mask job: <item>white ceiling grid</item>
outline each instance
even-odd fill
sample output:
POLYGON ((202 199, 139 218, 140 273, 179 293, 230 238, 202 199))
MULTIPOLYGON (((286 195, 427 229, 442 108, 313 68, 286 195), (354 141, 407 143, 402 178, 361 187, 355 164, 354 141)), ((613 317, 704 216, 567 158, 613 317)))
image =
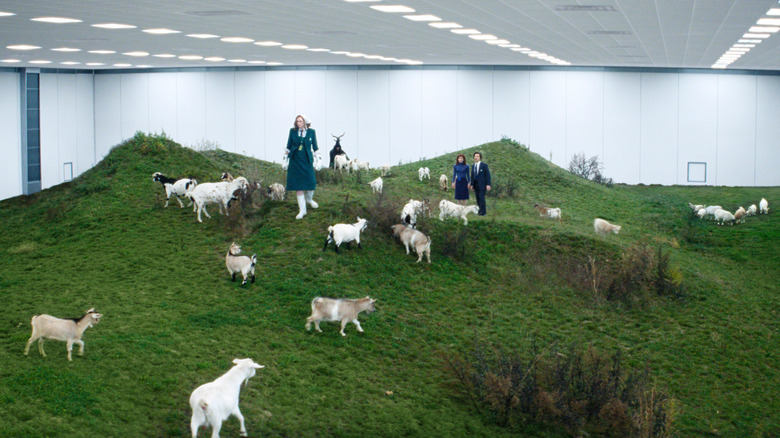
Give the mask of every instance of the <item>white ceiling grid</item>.
MULTIPOLYGON (((418 60, 427 65, 555 65, 505 47, 500 47, 404 18, 402 14, 385 13, 372 9, 371 5, 403 4, 416 10, 415 14, 430 14, 545 54, 579 66, 687 68, 709 68, 771 8, 780 7, 777 0, 392 0, 354 3, 338 0, 226 0, 218 2, 197 0, 74 0, 68 1, 2 0, 0 10, 17 14, 0 18, 0 66, 26 66, 84 68, 116 68, 115 64, 147 65, 159 68, 247 65, 246 60, 258 63, 277 62, 292 66, 349 65, 406 65, 418 60), (186 34, 207 33, 227 37, 239 37, 329 49, 330 53, 263 47, 250 43, 229 43, 216 39, 187 38, 186 34), (29 19, 44 16, 66 17, 84 20, 80 23, 58 24, 35 22, 29 19), (137 29, 111 30, 96 28, 92 24, 109 22, 135 25, 137 29), (177 55, 173 58, 126 56, 130 51, 177 55), (218 62, 181 60, 182 55, 225 58, 218 62), (7 49, 7 45, 30 44, 43 47, 37 50, 23 51, 7 49), (385 60, 334 54, 333 50, 386 57, 385 60), (159 35, 142 32, 151 28, 169 28, 182 33, 159 35), (50 50, 59 47, 79 48, 80 52, 59 52, 50 50), (114 54, 92 54, 89 50, 114 50, 114 54), (51 64, 29 64, 35 60, 50 60, 51 64), (105 65, 96 67, 85 66, 96 61, 105 65), (60 64, 67 61, 80 62, 75 66, 60 64), (2 61, 17 58, 18 64, 2 61)), ((773 34, 728 67, 737 69, 780 71, 780 36, 773 34)))

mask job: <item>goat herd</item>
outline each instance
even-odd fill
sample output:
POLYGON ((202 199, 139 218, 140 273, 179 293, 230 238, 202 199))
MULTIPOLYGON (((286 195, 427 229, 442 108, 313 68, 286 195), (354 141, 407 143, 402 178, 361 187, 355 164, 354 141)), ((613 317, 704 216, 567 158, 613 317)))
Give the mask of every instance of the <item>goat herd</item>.
MULTIPOLYGON (((213 429, 212 437, 218 437, 222 422, 232 415, 239 419, 241 436, 246 436, 245 422, 238 406, 240 385, 256 374, 256 370, 265 367, 248 359, 233 359, 234 366, 222 376, 195 389, 189 400, 192 409, 191 426, 192 437, 196 437, 199 427, 211 425, 213 429)), ((173 180, 156 171, 152 178, 163 185, 166 195, 165 208, 173 195, 183 209, 181 197, 190 199, 201 223, 201 211, 211 218, 206 209, 208 204, 216 203, 227 216, 230 201, 236 199, 240 192, 248 190, 250 183, 245 177, 234 178, 228 173, 223 173, 221 182, 198 184, 196 180, 188 178, 173 180)), ((84 354, 84 342, 80 339, 86 329, 99 322, 102 315, 91 308, 81 318, 63 319, 44 314, 34 316, 31 321, 32 333, 23 353, 27 356, 32 343, 37 340, 40 354, 45 357, 43 345, 44 339, 52 339, 66 342, 68 360, 72 361, 71 355, 73 344, 79 345, 79 356, 84 354)), ((304 325, 309 331, 313 322, 316 330, 321 332, 320 321, 339 321, 341 325, 340 335, 345 336, 344 329, 348 322, 352 322, 359 332, 363 332, 357 317, 361 312, 374 312, 376 300, 368 297, 360 299, 336 299, 317 297, 311 302, 312 312, 304 325)), ((408 255, 412 247, 418 255, 418 263, 425 256, 430 264, 431 239, 415 228, 418 216, 430 213, 430 202, 426 199, 409 201, 402 209, 401 216, 403 223, 392 226, 393 232, 403 243, 408 255)), ((767 200, 762 198, 758 208, 752 204, 746 211, 742 206, 733 214, 719 206, 688 205, 699 218, 713 217, 719 224, 744 222, 745 217, 770 211, 767 200)), ((255 281, 256 255, 249 256, 241 255, 241 247, 233 242, 226 253, 226 267, 233 281, 240 273, 244 284, 255 281)), ((360 233, 366 228, 367 220, 359 217, 355 224, 337 224, 329 227, 323 251, 333 242, 337 253, 341 244, 349 244, 354 241, 360 247, 360 233)), ((460 205, 443 199, 439 204, 441 221, 448 217, 459 218, 467 225, 467 213, 477 213, 477 207, 460 205)), ((336 169, 368 169, 368 163, 355 160, 347 161, 345 156, 341 155, 335 159, 336 169)), ((593 230, 600 235, 619 232, 621 227, 596 217, 593 230)), ((535 204, 541 217, 562 220, 562 209, 545 207, 535 204)), ((274 200, 284 200, 285 189, 281 184, 275 183, 267 187, 266 194, 274 200)), ((369 183, 374 193, 382 193, 383 183, 381 176, 369 183)), ((430 170, 425 167, 418 169, 418 179, 430 178, 430 170)), ((442 191, 447 189, 447 176, 442 174, 439 181, 442 191)), ((383 177, 390 173, 390 166, 380 167, 383 177)))

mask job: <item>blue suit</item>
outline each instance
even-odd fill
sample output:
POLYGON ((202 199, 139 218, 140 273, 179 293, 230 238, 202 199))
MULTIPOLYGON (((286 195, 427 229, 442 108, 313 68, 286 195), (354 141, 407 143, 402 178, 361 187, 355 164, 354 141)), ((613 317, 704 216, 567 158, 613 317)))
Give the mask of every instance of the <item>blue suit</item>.
POLYGON ((491 185, 491 177, 488 165, 485 163, 480 161, 479 166, 479 172, 476 171, 476 163, 471 166, 471 184, 472 184, 479 209, 479 215, 486 215, 486 205, 485 201, 486 187, 491 185))

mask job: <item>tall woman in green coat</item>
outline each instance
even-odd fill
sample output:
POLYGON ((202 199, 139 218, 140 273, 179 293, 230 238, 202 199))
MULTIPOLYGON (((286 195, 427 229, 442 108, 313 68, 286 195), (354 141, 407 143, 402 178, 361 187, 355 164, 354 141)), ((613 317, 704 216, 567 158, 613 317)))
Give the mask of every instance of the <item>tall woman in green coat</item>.
POLYGON ((313 166, 314 154, 318 149, 315 130, 310 128, 304 116, 298 115, 295 120, 294 127, 290 129, 285 154, 289 161, 287 172, 287 192, 295 190, 300 212, 295 219, 301 219, 307 212, 306 203, 313 208, 318 208, 318 204, 312 200, 316 185, 316 180, 313 166))

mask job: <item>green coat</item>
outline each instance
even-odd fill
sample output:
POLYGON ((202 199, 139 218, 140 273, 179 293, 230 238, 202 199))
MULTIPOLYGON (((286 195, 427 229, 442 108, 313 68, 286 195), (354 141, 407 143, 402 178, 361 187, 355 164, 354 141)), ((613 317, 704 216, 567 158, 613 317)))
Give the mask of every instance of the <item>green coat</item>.
POLYGON ((316 180, 313 166, 314 152, 318 151, 318 147, 316 137, 316 133, 314 129, 308 129, 304 137, 300 137, 297 128, 291 128, 289 133, 287 146, 289 161, 287 173, 287 191, 298 191, 315 190, 316 186, 316 180))

